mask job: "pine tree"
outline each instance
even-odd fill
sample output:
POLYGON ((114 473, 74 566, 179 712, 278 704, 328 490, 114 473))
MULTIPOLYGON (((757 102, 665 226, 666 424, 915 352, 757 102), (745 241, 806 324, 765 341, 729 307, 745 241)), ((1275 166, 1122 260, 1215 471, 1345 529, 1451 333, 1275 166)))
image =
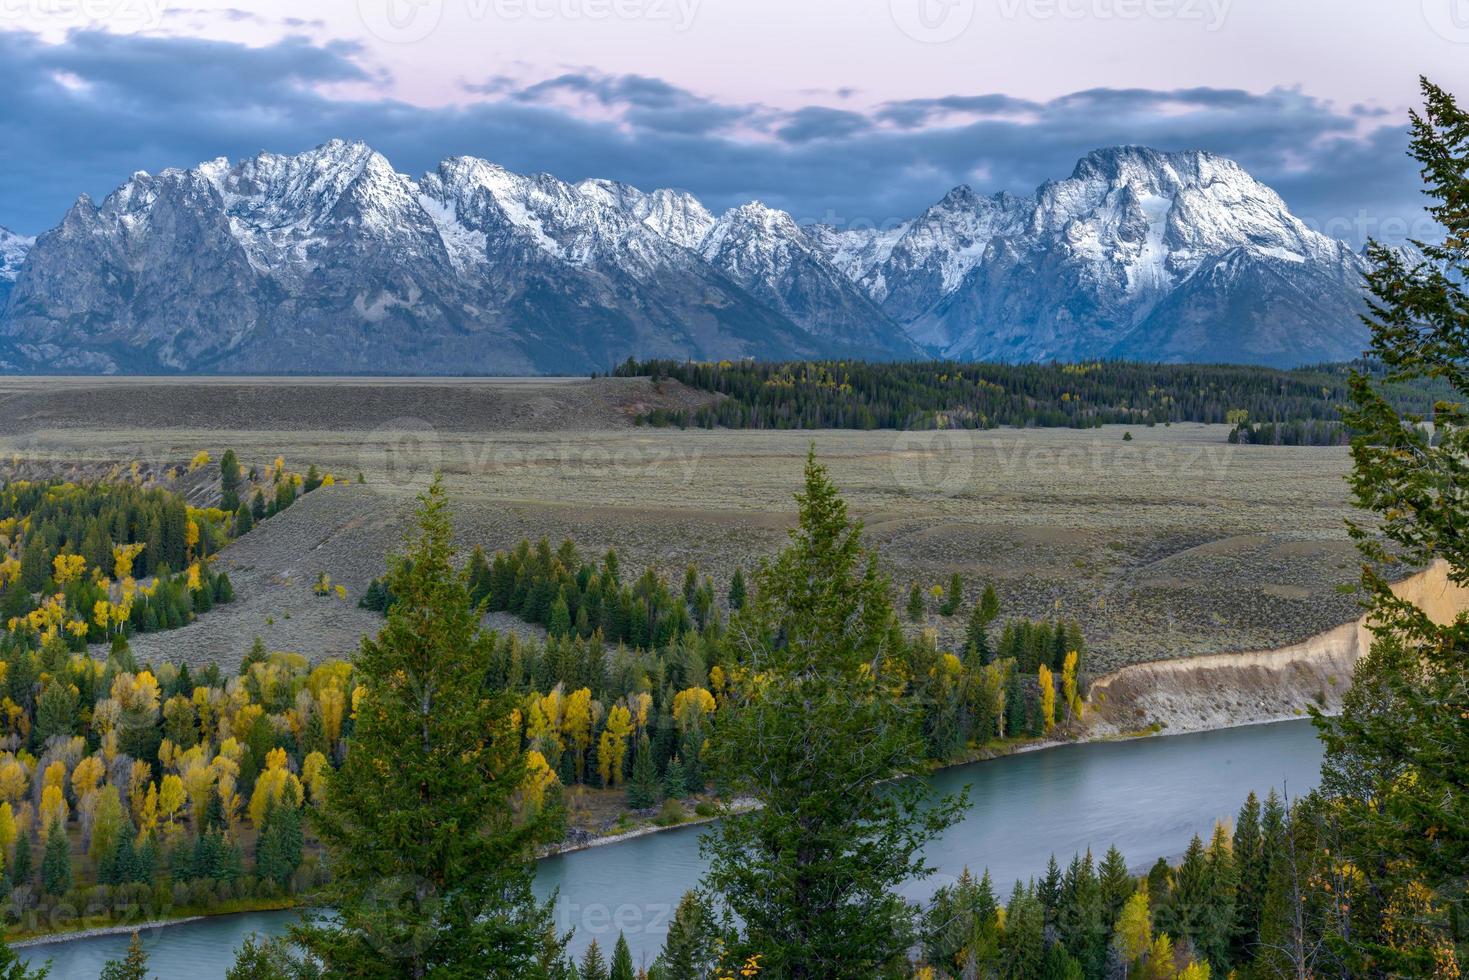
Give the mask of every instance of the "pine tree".
POLYGON ((1251 792, 1238 814, 1233 841, 1233 848, 1238 884, 1235 921, 1231 939, 1231 957, 1236 961, 1245 961, 1258 939, 1261 907, 1263 903, 1268 871, 1261 825, 1261 806, 1255 793, 1251 792))
POLYGON ((682 896, 670 923, 663 948, 655 962, 655 968, 659 980, 704 980, 711 975, 718 960, 717 947, 719 937, 713 910, 704 898, 694 891, 689 891, 682 896))
POLYGON ((608 968, 604 957, 596 940, 593 938, 585 951, 578 968, 578 980, 609 980, 608 968))
POLYGON ((10 877, 16 886, 30 884, 34 876, 33 857, 29 833, 21 832, 16 842, 13 862, 13 866, 10 870, 10 877))
POLYGON ((1025 889, 1017 882, 1007 903, 1005 925, 1001 943, 1001 976, 1015 980, 1039 976, 1043 967, 1045 952, 1045 910, 1033 892, 1025 889))
POLYGON ((25 965, 11 947, 0 936, 0 980, 46 980, 50 971, 50 960, 44 965, 35 969, 31 969, 25 965))
POLYGON ((63 896, 72 886, 72 872, 67 835, 63 826, 57 820, 51 827, 47 839, 42 862, 42 886, 44 891, 51 896, 63 896))
POLYGON ((1102 897, 1104 922, 1111 923, 1116 921, 1128 899, 1133 895, 1137 886, 1128 869, 1125 857, 1115 845, 1108 848, 1099 869, 1099 885, 1102 897))
POLYGON ((1053 852, 1049 859, 1046 871, 1035 892, 1041 906, 1045 923, 1050 926, 1055 924, 1061 903, 1063 880, 1062 872, 1053 852))
POLYGON ((741 570, 737 567, 730 584, 727 600, 730 612, 737 612, 744 608, 747 598, 745 581, 741 570))
POLYGON ((1221 975, 1227 973, 1231 961, 1230 948, 1236 922, 1237 871, 1232 850, 1231 840, 1222 823, 1217 826, 1206 852, 1206 899, 1201 931, 1196 941, 1196 949, 1200 958, 1206 959, 1212 968, 1221 975))
POLYGON ((958 572, 954 572, 951 576, 948 586, 940 606, 940 614, 946 617, 953 616, 961 607, 963 600, 963 583, 962 578, 958 572))
POLYGON ((148 980, 148 956, 142 946, 139 933, 135 931, 131 937, 125 958, 121 961, 109 960, 104 966, 100 975, 100 980, 148 980))
POLYGON ((914 622, 920 622, 925 618, 926 606, 923 591, 918 583, 912 583, 907 602, 906 611, 909 619, 914 622))
POLYGON ((1423 79, 1424 111, 1411 114, 1411 155, 1418 163, 1431 204, 1427 211, 1445 231, 1442 243, 1420 243, 1424 261, 1413 264, 1396 250, 1373 241, 1368 248, 1369 325, 1373 334, 1369 356, 1387 368, 1380 381, 1363 372, 1353 374, 1346 423, 1354 431, 1352 488, 1356 505, 1375 517, 1350 529, 1363 555, 1362 585, 1370 598, 1374 641, 1358 663, 1339 719, 1314 716, 1328 748, 1322 786, 1338 802, 1340 843, 1364 880, 1357 913, 1369 926, 1351 936, 1349 967, 1364 974, 1431 975, 1446 961, 1469 962, 1469 902, 1463 872, 1469 865, 1469 787, 1463 777, 1469 753, 1469 727, 1463 723, 1469 698, 1469 617, 1441 625, 1414 603, 1392 592, 1389 570, 1445 562, 1449 579, 1461 587, 1469 583, 1469 512, 1464 461, 1469 454, 1469 184, 1469 114, 1444 90, 1423 79), (1405 414, 1395 406, 1391 387, 1428 379, 1451 390, 1437 399, 1431 420, 1405 414), (1392 910, 1414 906, 1410 927, 1400 929, 1392 910))
POLYGON ((629 946, 623 934, 620 932, 615 946, 609 973, 609 980, 636 980, 636 975, 629 946))
POLYGON ((811 453, 807 461, 804 491, 797 495, 799 520, 788 547, 760 569, 753 601, 729 624, 725 660, 762 674, 761 684, 738 687, 727 696, 708 748, 717 782, 731 792, 749 794, 763 806, 745 813, 725 815, 703 842, 711 864, 705 881, 743 925, 735 953, 760 954, 769 973, 787 977, 869 976, 904 953, 914 940, 912 909, 895 891, 902 882, 929 874, 921 849, 962 813, 963 799, 932 800, 925 782, 893 778, 914 771, 923 757, 919 718, 892 692, 882 653, 899 641, 890 588, 824 468, 811 453))
POLYGON ((228 513, 240 509, 239 489, 241 480, 241 469, 236 455, 233 449, 227 449, 222 456, 220 464, 221 508, 228 513))
POLYGON ((1194 835, 1175 874, 1173 890, 1169 902, 1158 910, 1157 921, 1159 928, 1177 940, 1186 939, 1197 946, 1203 936, 1210 897, 1208 864, 1205 848, 1199 836, 1194 835))
POLYGON ((417 533, 408 555, 393 562, 388 585, 397 598, 377 639, 364 640, 353 665, 361 694, 346 760, 331 778, 325 806, 312 810, 317 836, 328 850, 333 880, 324 897, 333 909, 333 919, 315 919, 293 931, 293 937, 331 973, 410 976, 482 974, 533 976, 551 911, 532 897, 533 850, 543 831, 537 823, 517 823, 513 802, 527 770, 518 728, 511 720, 517 706, 514 694, 485 689, 493 645, 479 629, 463 574, 455 572, 445 491, 437 478, 421 499, 417 533))
POLYGON ((689 790, 685 766, 678 755, 674 755, 666 768, 663 784, 664 794, 668 799, 676 800, 682 799, 689 794, 689 790))
POLYGON ((659 786, 650 743, 646 736, 641 736, 639 741, 627 786, 628 805, 634 809, 648 809, 659 803, 659 786))
POLYGON ((547 627, 550 636, 558 638, 569 636, 571 630, 571 621, 567 598, 564 588, 557 595, 550 609, 547 627))

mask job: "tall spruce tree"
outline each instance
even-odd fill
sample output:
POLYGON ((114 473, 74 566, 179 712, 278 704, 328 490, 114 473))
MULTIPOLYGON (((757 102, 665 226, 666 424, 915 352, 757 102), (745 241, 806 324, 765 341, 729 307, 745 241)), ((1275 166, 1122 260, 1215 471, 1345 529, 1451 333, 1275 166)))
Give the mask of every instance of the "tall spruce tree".
POLYGON ((1380 382, 1361 372, 1353 377, 1347 423, 1354 430, 1352 487, 1357 505, 1375 516, 1351 528, 1365 558, 1362 581, 1371 603, 1374 643, 1355 669, 1352 688, 1338 720, 1316 716, 1328 749, 1323 786, 1340 803, 1342 844, 1367 883, 1357 898, 1365 927, 1353 934, 1351 967, 1358 972, 1441 976, 1446 963, 1469 969, 1469 891, 1464 884, 1469 861, 1469 724, 1469 616, 1443 626, 1390 588, 1388 570, 1442 561, 1451 582, 1469 587, 1469 336, 1469 117, 1453 95, 1423 79, 1424 110, 1411 114, 1411 156, 1419 163, 1432 216, 1446 231, 1441 243, 1420 243, 1422 263, 1375 242, 1369 246, 1371 355, 1387 369, 1380 382), (1454 393, 1435 406, 1432 420, 1401 413, 1387 397, 1386 385, 1426 378, 1448 385, 1454 393))
POLYGON ((609 980, 636 980, 636 975, 630 950, 624 934, 619 933, 618 939, 615 945, 609 971, 609 980))
POLYGON ((317 835, 328 850, 332 882, 324 897, 335 916, 312 920, 293 931, 293 938, 331 974, 364 977, 542 976, 538 963, 552 911, 532 896, 533 851, 542 831, 538 824, 518 821, 512 802, 527 772, 510 693, 487 690, 485 681, 493 651, 470 604, 466 578, 455 569, 445 491, 438 478, 421 498, 416 534, 405 556, 392 561, 387 584, 397 598, 378 637, 365 640, 353 663, 361 695, 347 758, 330 780, 325 806, 313 811, 317 835))
POLYGON ((705 897, 690 890, 683 895, 670 922, 664 945, 654 965, 659 980, 703 980, 712 975, 718 961, 718 947, 719 933, 713 909, 705 897))
POLYGON ((729 625, 724 659, 750 680, 731 689, 708 749, 718 784, 758 800, 760 808, 726 816, 702 841, 711 865, 705 882, 742 924, 734 953, 759 954, 770 974, 789 978, 873 976, 904 957, 915 938, 914 909, 895 892, 901 883, 930 873, 920 849, 958 818, 962 799, 932 800, 926 783, 916 780, 891 781, 921 766, 921 730, 912 708, 893 694, 892 662, 903 652, 890 589, 844 502, 812 451, 806 463, 804 490, 797 495, 799 521, 787 548, 759 569, 753 600, 729 625))
POLYGON ((73 879, 69 849, 66 831, 59 821, 54 821, 48 835, 42 862, 42 887, 47 894, 53 896, 63 896, 71 887, 73 879))

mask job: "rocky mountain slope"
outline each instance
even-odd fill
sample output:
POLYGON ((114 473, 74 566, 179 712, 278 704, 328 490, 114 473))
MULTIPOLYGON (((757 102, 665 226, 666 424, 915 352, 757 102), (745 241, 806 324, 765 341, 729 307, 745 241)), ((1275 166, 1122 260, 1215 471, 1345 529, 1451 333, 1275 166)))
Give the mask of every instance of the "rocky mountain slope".
POLYGON ((0 226, 0 310, 3 310, 7 298, 34 240, 20 236, 0 226))
POLYGON ((874 230, 802 227, 788 214, 753 201, 717 217, 687 192, 514 173, 485 160, 455 156, 416 180, 361 143, 333 141, 306 153, 211 161, 190 169, 136 174, 98 205, 83 195, 55 228, 32 241, 0 232, 0 370, 70 372, 584 373, 629 357, 778 358, 821 356, 1027 360, 1109 357, 1293 364, 1353 357, 1366 342, 1360 322, 1362 258, 1345 245, 1309 230, 1272 191, 1232 162, 1203 152, 1167 153, 1130 146, 1094 151, 1064 180, 1045 183, 1032 197, 984 196, 959 186, 917 218, 874 230))
POLYGON ((1219 360, 1287 365, 1354 358, 1365 346, 1366 329, 1357 319, 1365 261, 1346 245, 1308 229, 1275 193, 1231 161, 1204 152, 1164 153, 1136 146, 1097 150, 1079 162, 1069 179, 1043 184, 1033 198, 981 197, 962 187, 898 232, 847 233, 815 232, 834 258, 925 346, 949 358, 1019 361, 1105 357, 1168 360, 1219 360))

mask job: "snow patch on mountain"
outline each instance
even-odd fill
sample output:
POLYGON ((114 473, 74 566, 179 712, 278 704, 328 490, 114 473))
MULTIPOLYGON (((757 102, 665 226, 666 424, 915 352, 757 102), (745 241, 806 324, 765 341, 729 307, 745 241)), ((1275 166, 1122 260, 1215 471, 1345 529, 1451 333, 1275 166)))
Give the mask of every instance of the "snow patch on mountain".
POLYGON ((0 281, 13 282, 17 278, 27 255, 36 240, 32 237, 19 236, 0 225, 0 281))

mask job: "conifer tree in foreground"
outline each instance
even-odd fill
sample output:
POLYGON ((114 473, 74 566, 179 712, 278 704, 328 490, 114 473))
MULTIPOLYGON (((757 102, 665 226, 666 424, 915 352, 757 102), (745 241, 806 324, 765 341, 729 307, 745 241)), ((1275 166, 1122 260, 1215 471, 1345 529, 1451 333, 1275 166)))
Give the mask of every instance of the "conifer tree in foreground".
POLYGON ((324 808, 314 814, 317 836, 327 848, 333 881, 323 897, 335 915, 312 920, 293 931, 293 939, 331 975, 362 977, 540 977, 552 912, 532 896, 533 852, 541 827, 518 820, 512 803, 526 773, 512 694, 485 689, 489 650, 470 602, 465 576, 455 570, 445 493, 438 479, 421 498, 417 532, 406 555, 391 562, 387 585, 397 599, 378 638, 365 640, 353 663, 362 693, 346 761, 331 778, 324 808))
POLYGON ((50 972, 50 961, 39 967, 32 969, 26 966, 12 948, 0 937, 0 980, 46 980, 50 972))
POLYGON ((903 651, 890 588, 834 486, 812 454, 807 460, 804 490, 797 495, 800 521, 784 551, 760 568, 751 600, 726 631, 726 659, 735 680, 708 749, 717 783, 759 802, 758 810, 725 816, 701 842, 711 864, 705 883, 742 925, 732 953, 738 958, 759 953, 764 972, 786 978, 879 976, 903 961, 915 937, 914 909, 895 893, 898 884, 930 873, 919 850, 958 818, 962 799, 933 800, 924 781, 894 779, 918 769, 922 756, 921 731, 911 707, 894 696, 893 660, 903 651))
POLYGON ((1464 886, 1469 853, 1469 616, 1444 626, 1392 592, 1386 568, 1419 567, 1442 559, 1453 583, 1469 587, 1469 284, 1469 116, 1448 93, 1424 79, 1425 111, 1412 115, 1412 150, 1433 203, 1427 210, 1446 232, 1442 244, 1422 244, 1425 261, 1411 265, 1402 253, 1373 242, 1369 249, 1371 355, 1387 368, 1383 384, 1362 373, 1354 376, 1347 423, 1354 431, 1352 485, 1357 504, 1381 520, 1351 528, 1365 556, 1363 583, 1371 597, 1375 642, 1355 668, 1352 690, 1337 721, 1316 716, 1328 749, 1323 788, 1338 806, 1347 856, 1367 882, 1354 909, 1362 926, 1344 941, 1353 975, 1456 976, 1469 967, 1469 894, 1464 886), (1456 396, 1436 406, 1432 429, 1393 408, 1384 390, 1386 384, 1425 378, 1448 384, 1456 396))
POLYGON ((132 933, 127 952, 123 960, 109 960, 101 971, 100 980, 148 980, 148 956, 142 947, 139 932, 132 933))

